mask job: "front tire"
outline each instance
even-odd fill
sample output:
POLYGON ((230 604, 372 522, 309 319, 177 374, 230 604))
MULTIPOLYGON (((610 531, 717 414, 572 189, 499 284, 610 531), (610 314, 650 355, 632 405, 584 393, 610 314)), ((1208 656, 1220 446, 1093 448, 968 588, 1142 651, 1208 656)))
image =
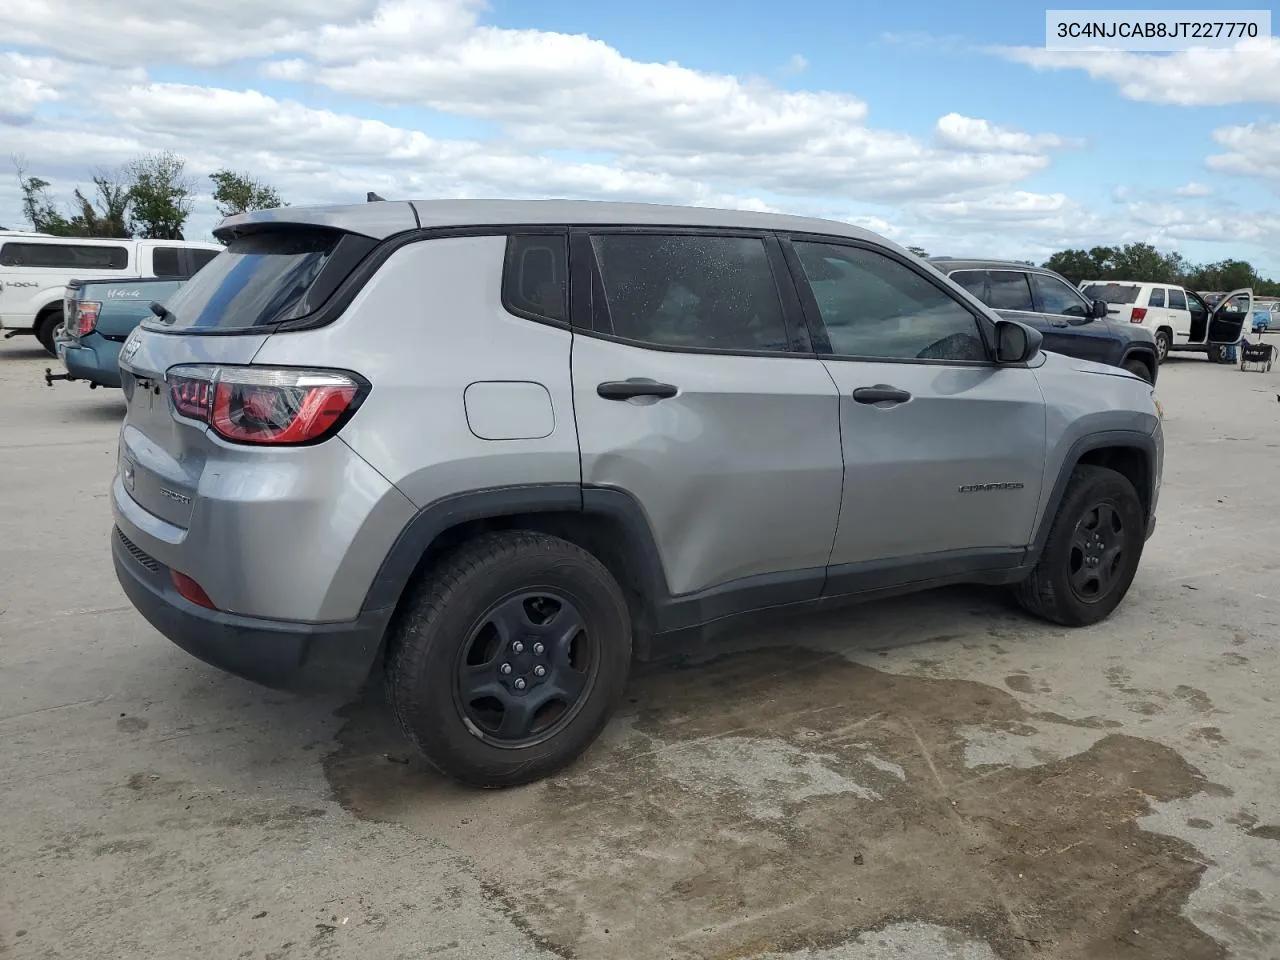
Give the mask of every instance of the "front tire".
POLYGON ((436 770, 466 784, 488 788, 507 787, 539 780, 565 767, 585 751, 605 727, 622 694, 631 661, 631 622, 624 595, 609 571, 592 554, 565 540, 535 532, 507 531, 477 537, 437 564, 408 602, 392 631, 387 677, 389 702, 402 728, 436 770))
POLYGON ((1141 502, 1130 480, 1114 470, 1094 465, 1079 465, 1071 475, 1039 561, 1028 577, 1015 588, 1018 601, 1026 610, 1049 621, 1068 626, 1083 626, 1097 623, 1111 614, 1126 594, 1135 575, 1146 538, 1145 517, 1141 502))
POLYGON ((1124 368, 1149 384, 1153 382, 1153 375, 1146 365, 1141 360, 1135 359, 1131 359, 1124 362, 1123 367, 1124 368))

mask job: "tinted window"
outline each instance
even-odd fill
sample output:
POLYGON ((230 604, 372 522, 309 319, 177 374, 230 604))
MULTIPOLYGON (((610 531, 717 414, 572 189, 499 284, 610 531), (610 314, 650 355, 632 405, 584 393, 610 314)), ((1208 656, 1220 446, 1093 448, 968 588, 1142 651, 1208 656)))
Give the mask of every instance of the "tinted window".
POLYGON ((599 268, 606 315, 596 314, 595 329, 624 338, 667 346, 740 350, 787 350, 788 340, 779 297, 763 240, 754 238, 666 235, 603 235, 591 237, 599 268))
POLYGON ((563 235, 517 235, 509 237, 503 280, 503 304, 514 313, 564 322, 568 319, 567 296, 567 238, 563 235))
POLYGON ((978 270, 967 270, 951 273, 949 278, 981 301, 986 302, 986 272, 978 270))
POLYGON ((1138 286, 1112 283, 1092 284, 1085 288, 1084 295, 1090 299, 1100 299, 1110 304, 1133 304, 1136 300, 1140 288, 1138 286))
POLYGON ((155 247, 152 252, 153 257, 152 261, 154 275, 158 277, 177 278, 185 277, 185 273, 180 266, 180 249, 173 247, 155 247))
POLYGON ((0 247, 0 265, 7 266, 61 268, 92 270, 122 270, 128 267, 128 249, 124 247, 52 243, 32 243, 10 242, 0 247))
POLYGON ((1170 288, 1168 298, 1168 307, 1172 309, 1187 309, 1187 302, 1183 291, 1175 288, 1170 288))
POLYGON ((232 240, 224 252, 192 277, 165 305, 176 319, 166 326, 172 329, 213 329, 248 328, 280 322, 306 314, 318 306, 306 297, 339 242, 340 232, 314 229, 285 229, 246 235, 232 240))
POLYGON ((1049 314, 1082 317, 1088 316, 1088 306, 1076 291, 1066 283, 1054 277, 1033 273, 1030 277, 1036 301, 1037 312, 1049 314))
POLYGON ((1148 306, 1153 307, 1165 307, 1165 288, 1153 287, 1150 293, 1148 301, 1148 306))
POLYGON ((986 352, 976 318, 945 291, 902 264, 882 254, 857 247, 799 241, 793 245, 807 276, 835 355, 897 359, 986 360, 986 352))
POLYGON ((1023 311, 1033 311, 1034 307, 1026 273, 1013 271, 993 271, 989 271, 989 305, 995 309, 1023 311))

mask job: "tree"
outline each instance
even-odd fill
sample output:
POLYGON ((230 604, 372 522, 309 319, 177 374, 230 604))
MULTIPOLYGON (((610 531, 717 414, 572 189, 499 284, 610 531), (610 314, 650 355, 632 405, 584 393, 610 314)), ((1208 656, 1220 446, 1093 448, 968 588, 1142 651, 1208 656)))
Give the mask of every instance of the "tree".
POLYGON ((1113 254, 1114 279, 1168 283, 1176 282, 1177 278, 1174 274, 1167 259, 1151 245, 1146 243, 1129 243, 1113 254))
POLYGON ((79 213, 71 221, 78 235, 112 238, 127 238, 134 235, 127 221, 130 198, 129 187, 123 183, 121 175, 103 171, 94 175, 92 179, 96 189, 96 203, 85 197, 78 187, 73 192, 74 201, 79 213))
POLYGON ((914 255, 923 259, 929 256, 928 252, 922 247, 914 245, 906 246, 907 251, 914 255))
POLYGON ((1042 265, 1064 276, 1074 284, 1079 284, 1082 280, 1102 279, 1102 268, 1091 254, 1081 249, 1070 249, 1053 254, 1042 265))
POLYGON ((73 228, 71 223, 59 210, 55 202, 49 193, 50 182, 38 177, 27 175, 25 161, 20 157, 13 157, 22 198, 23 213, 33 231, 62 236, 73 235, 73 228))
POLYGON ((139 236, 150 239, 182 239, 182 229, 192 210, 194 181, 185 172, 185 160, 171 152, 166 151, 145 155, 135 159, 125 167, 130 181, 129 190, 130 226, 139 236))
POLYGON ((226 217, 250 211, 286 206, 275 189, 245 173, 239 173, 224 168, 208 175, 215 185, 213 198, 221 215, 226 217))

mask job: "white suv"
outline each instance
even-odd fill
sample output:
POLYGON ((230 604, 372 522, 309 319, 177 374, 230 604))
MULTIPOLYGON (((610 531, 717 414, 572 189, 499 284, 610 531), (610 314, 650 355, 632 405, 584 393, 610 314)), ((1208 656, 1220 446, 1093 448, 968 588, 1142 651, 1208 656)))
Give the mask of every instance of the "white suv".
POLYGON ((66 286, 73 280, 155 277, 186 279, 224 249, 218 243, 156 240, 57 237, 48 234, 5 231, 0 233, 0 329, 4 329, 6 339, 19 334, 34 334, 49 353, 55 355, 54 333, 63 321, 63 298, 66 286))
POLYGON ((1253 291, 1247 288, 1232 291, 1211 308, 1200 295, 1181 286, 1161 283, 1115 280, 1088 280, 1080 282, 1080 289, 1087 298, 1103 300, 1109 304, 1109 315, 1148 328, 1156 338, 1158 358, 1162 363, 1171 350, 1205 352, 1213 362, 1221 360, 1223 349, 1238 343, 1246 332, 1253 309, 1253 291))

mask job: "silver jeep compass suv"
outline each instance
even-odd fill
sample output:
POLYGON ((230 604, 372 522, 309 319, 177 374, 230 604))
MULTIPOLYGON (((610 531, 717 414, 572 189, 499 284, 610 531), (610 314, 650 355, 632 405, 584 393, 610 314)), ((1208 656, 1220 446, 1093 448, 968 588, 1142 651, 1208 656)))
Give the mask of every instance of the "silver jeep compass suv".
POLYGON ((768 608, 813 606, 961 582, 1012 585, 1025 608, 1060 624, 1087 625, 1105 618, 1125 596, 1154 523, 1164 449, 1152 387, 1125 370, 1043 352, 1036 331, 998 315, 922 261, 880 237, 843 223, 721 210, 582 202, 431 201, 272 210, 231 217, 217 229, 227 248, 129 337, 119 360, 127 403, 112 494, 114 567, 129 599, 156 628, 190 653, 235 674, 275 687, 359 686, 380 665, 400 724, 439 770, 474 785, 499 786, 531 781, 565 766, 597 737, 619 698, 632 660, 682 650, 734 616, 768 608))

